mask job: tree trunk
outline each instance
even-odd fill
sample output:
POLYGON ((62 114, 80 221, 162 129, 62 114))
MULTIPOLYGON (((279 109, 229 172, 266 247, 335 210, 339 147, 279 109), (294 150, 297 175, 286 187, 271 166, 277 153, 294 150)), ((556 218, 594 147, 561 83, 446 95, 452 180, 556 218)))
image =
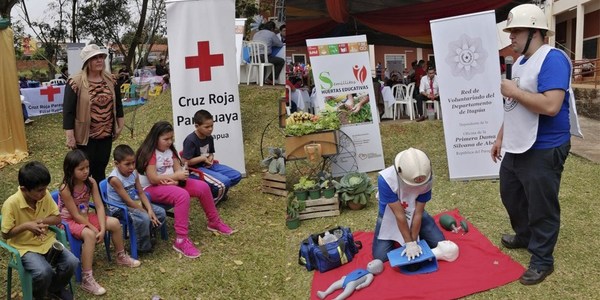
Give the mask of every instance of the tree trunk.
POLYGON ((128 66, 132 66, 132 61, 135 54, 135 50, 140 41, 144 26, 147 10, 149 0, 143 0, 142 4, 142 8, 139 22, 134 36, 130 46, 129 47, 127 56, 125 60, 125 65, 128 66))
POLYGON ((72 43, 76 43, 77 42, 76 25, 76 18, 77 4, 77 0, 72 0, 72 4, 71 23, 72 28, 71 33, 71 41, 72 43))

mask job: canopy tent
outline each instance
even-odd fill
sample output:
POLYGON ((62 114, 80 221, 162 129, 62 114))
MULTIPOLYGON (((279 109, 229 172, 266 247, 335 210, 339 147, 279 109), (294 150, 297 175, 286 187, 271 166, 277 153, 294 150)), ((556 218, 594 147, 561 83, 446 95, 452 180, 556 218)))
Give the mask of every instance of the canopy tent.
POLYGON ((13 32, 10 27, 4 28, 0 27, 0 60, 0 74, 4 74, 0 78, 0 110, 2 113, 0 120, 0 169, 7 164, 17 163, 28 156, 27 141, 26 142, 23 116, 19 94, 19 89, 14 48, 13 39, 13 32))
POLYGON ((495 10, 497 20, 505 20, 509 10, 516 6, 531 1, 513 0, 479 1, 465 0, 324 0, 286 0, 287 46, 305 46, 305 39, 356 34, 366 34, 370 44, 423 47, 431 44, 430 20, 488 10, 495 10))

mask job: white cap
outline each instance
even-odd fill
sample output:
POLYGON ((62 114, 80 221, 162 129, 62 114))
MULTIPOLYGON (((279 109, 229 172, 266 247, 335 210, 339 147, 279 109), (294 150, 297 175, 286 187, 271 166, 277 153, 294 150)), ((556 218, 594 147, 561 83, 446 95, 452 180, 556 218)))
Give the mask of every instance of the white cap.
POLYGON ((106 56, 106 53, 101 50, 100 47, 94 44, 89 44, 84 47, 81 51, 80 56, 82 60, 83 66, 85 66, 86 62, 91 58, 96 55, 101 54, 106 56))
POLYGON ((537 6, 533 4, 523 4, 513 8, 509 13, 507 19, 507 26, 502 30, 505 32, 510 32, 514 28, 532 28, 539 29, 547 31, 546 35, 550 36, 555 33, 549 29, 547 23, 547 18, 545 14, 542 9, 537 6))
POLYGON ((431 177, 431 162, 427 155, 421 150, 413 148, 410 148, 397 154, 395 158, 395 168, 402 180, 408 185, 415 186, 423 185, 429 181, 431 177))

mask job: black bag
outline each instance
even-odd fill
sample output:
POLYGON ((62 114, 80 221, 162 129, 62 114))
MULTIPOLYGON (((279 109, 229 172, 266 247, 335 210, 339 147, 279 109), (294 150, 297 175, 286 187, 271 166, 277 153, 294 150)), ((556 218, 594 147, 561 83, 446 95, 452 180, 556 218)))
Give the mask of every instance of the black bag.
POLYGON ((321 272, 325 272, 352 261, 353 257, 362 247, 362 243, 354 241, 350 228, 340 226, 328 230, 332 235, 336 230, 340 230, 343 234, 336 241, 320 245, 318 243, 319 237, 324 238, 325 232, 311 235, 301 243, 299 253, 299 264, 306 267, 309 272, 317 268, 321 272))

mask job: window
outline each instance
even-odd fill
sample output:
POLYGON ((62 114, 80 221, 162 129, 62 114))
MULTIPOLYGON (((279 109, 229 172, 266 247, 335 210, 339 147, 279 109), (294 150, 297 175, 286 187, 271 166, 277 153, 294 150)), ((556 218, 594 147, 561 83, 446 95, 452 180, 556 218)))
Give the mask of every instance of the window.
POLYGON ((298 63, 302 63, 302 64, 306 63, 306 58, 305 54, 293 54, 292 56, 292 60, 294 64, 298 63))
POLYGON ((403 71, 406 67, 406 55, 404 54, 386 54, 384 55, 385 63, 385 68, 386 66, 388 73, 386 73, 391 75, 391 74, 395 72, 399 73, 397 74, 402 74, 403 71))

